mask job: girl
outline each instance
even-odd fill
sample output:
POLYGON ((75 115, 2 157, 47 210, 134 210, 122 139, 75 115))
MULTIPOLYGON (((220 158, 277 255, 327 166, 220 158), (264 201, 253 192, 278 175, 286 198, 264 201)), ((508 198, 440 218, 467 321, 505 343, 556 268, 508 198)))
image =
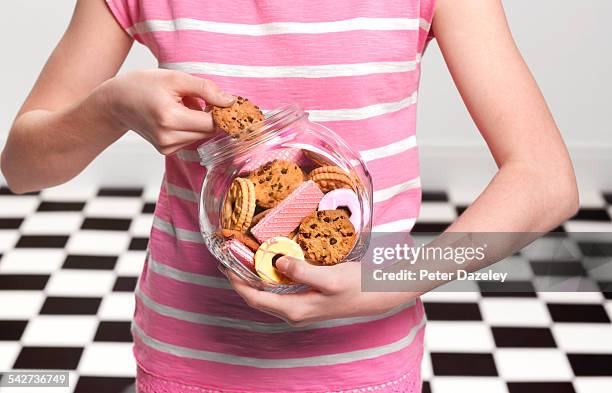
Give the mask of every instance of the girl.
POLYGON ((313 291, 304 294, 280 296, 254 290, 232 276, 233 291, 198 237, 197 208, 192 197, 198 190, 205 171, 198 164, 194 151, 214 130, 210 114, 201 110, 200 99, 217 106, 231 106, 233 94, 247 96, 265 109, 300 101, 312 116, 342 135, 367 160, 375 186, 374 224, 377 231, 410 231, 418 212, 421 195, 414 135, 417 91, 420 74, 420 59, 428 40, 435 36, 463 99, 495 158, 499 171, 481 195, 448 230, 453 231, 546 232, 577 210, 577 193, 572 167, 558 130, 537 87, 511 37, 500 0, 384 0, 239 0, 219 2, 184 0, 78 0, 71 23, 16 118, 2 155, 2 170, 12 191, 22 193, 56 185, 72 179, 108 146, 132 129, 166 156, 166 170, 156 209, 146 263, 139 284, 133 329, 139 392, 307 392, 346 391, 419 392, 425 314, 417 293, 361 293, 358 264, 318 267, 281 259, 277 267, 296 281, 313 285, 313 291), (161 69, 135 71, 115 76, 135 40, 147 46, 159 61, 161 69))

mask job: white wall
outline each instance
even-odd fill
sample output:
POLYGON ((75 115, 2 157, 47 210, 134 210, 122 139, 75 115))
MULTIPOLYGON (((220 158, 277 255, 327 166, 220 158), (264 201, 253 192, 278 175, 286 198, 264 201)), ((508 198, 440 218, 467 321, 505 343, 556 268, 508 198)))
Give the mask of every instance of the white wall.
MULTIPOLYGON (((608 22, 612 14, 612 0, 544 0, 532 1, 505 0, 505 4, 511 27, 519 46, 538 81, 560 126, 574 158, 581 184, 585 187, 612 187, 612 122, 609 115, 612 104, 612 24, 608 22)), ((425 186, 442 188, 449 185, 456 187, 483 186, 495 169, 452 83, 435 42, 429 48, 423 60, 423 78, 420 96, 418 136, 422 154, 422 178, 425 186)), ((7 61, 2 62, 0 76, 0 144, 2 142, 14 116, 50 52, 61 36, 72 12, 74 0, 22 0, 1 2, 0 46, 7 61)), ((134 135, 129 135, 125 140, 109 149, 82 176, 82 180, 112 182, 146 182, 147 177, 156 182, 161 171, 160 158, 134 135), (124 171, 127 163, 132 170, 124 171)), ((124 68, 154 67, 157 63, 145 48, 136 44, 124 68)))

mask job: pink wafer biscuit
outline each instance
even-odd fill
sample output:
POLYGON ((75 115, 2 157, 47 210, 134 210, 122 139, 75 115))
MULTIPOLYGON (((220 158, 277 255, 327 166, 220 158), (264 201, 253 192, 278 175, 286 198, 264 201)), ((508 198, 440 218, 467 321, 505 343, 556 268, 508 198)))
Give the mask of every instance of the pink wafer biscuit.
POLYGON ((246 246, 246 245, 235 239, 231 239, 226 241, 226 246, 231 253, 235 256, 237 260, 243 264, 246 267, 255 272, 255 268, 254 255, 253 251, 246 246))
POLYGON ((261 242, 263 242, 270 238, 280 236, 288 236, 301 223, 302 219, 317 209, 319 203, 324 195, 315 182, 311 180, 303 183, 274 208, 251 229, 251 233, 261 242))
POLYGON ((290 161, 296 163, 300 162, 303 156, 302 150, 297 148, 282 148, 278 149, 267 151, 261 153, 243 167, 240 172, 241 174, 255 171, 261 166, 274 160, 283 160, 290 161))

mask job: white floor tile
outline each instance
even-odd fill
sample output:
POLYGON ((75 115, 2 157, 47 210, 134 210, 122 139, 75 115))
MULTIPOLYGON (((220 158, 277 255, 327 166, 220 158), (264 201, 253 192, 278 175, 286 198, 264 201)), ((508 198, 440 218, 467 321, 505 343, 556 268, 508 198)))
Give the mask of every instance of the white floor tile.
POLYGON ((548 303, 570 303, 574 304, 591 303, 601 303, 604 299, 604 298, 601 292, 554 292, 545 291, 537 293, 540 298, 548 303))
POLYGON ((3 255, 0 265, 0 273, 27 274, 49 274, 60 269, 64 261, 66 255, 63 250, 53 249, 12 249, 3 255))
POLYGON ((474 200, 478 197, 482 190, 474 189, 469 189, 452 189, 448 191, 449 199, 452 202, 457 205, 462 205, 467 206, 472 204, 474 200))
POLYGON ((72 234, 66 246, 67 253, 81 254, 102 255, 119 255, 127 250, 131 238, 128 232, 110 231, 99 231, 90 230, 86 231, 80 231, 72 234))
POLYGON ((84 202, 89 199, 90 199, 96 195, 98 188, 97 186, 89 186, 82 184, 69 183, 47 189, 46 189, 41 192, 42 200, 49 201, 84 202))
POLYGON ((135 298, 133 293, 125 292, 116 292, 114 293, 110 293, 105 296, 98 311, 98 316, 101 320, 114 321, 131 321, 133 318, 135 307, 135 298))
POLYGON ((0 230, 0 252, 5 252, 8 250, 12 249, 18 240, 19 236, 20 236, 18 231, 10 230, 0 230))
POLYGON ((132 343, 104 343, 91 343, 85 350, 82 356, 79 364, 78 371, 81 375, 93 376, 135 377, 136 365, 132 351, 132 343))
POLYGON ((436 393, 474 393, 478 392, 495 393, 507 393, 508 391, 506 384, 503 381, 496 378, 486 377, 436 377, 431 383, 432 391, 436 393))
POLYGON ((115 267, 115 271, 118 275, 125 276, 138 276, 141 274, 145 261, 146 255, 146 251, 127 251, 119 256, 117 263, 115 267))
POLYGON ((536 298, 523 299, 497 298, 482 298, 480 305, 484 321, 494 326, 524 326, 528 327, 535 326, 547 326, 551 323, 551 319, 547 309, 544 303, 536 298))
POLYGON ((11 195, 7 196, 3 195, 0 198, 0 217, 8 218, 13 217, 17 217, 19 218, 24 217, 34 212, 37 208, 40 202, 38 196, 15 196, 11 195))
POLYGON ((421 300, 428 302, 477 302, 481 297, 480 292, 469 291, 467 292, 433 291, 425 294, 421 296, 421 300))
POLYGON ((604 305, 604 307, 606 310, 611 321, 612 319, 612 300, 607 300, 604 305))
POLYGON ((421 222, 452 222, 457 216, 454 206, 455 205, 444 202, 423 202, 421 206, 418 221, 421 222))
POLYGON ((99 197, 94 199, 89 200, 85 208, 85 213, 87 217, 105 217, 103 218, 133 217, 139 215, 142 209, 143 202, 140 198, 130 197, 99 197))
MULTIPOLYGON (((577 238, 584 237, 584 235, 576 235, 582 233, 587 233, 608 232, 603 236, 609 238, 609 232, 612 232, 612 223, 608 222, 590 221, 585 221, 569 220, 564 225, 565 230, 569 232, 575 232, 578 234, 571 234, 572 237, 577 238)), ((593 235, 589 235, 590 238, 593 235)))
POLYGON ((433 376, 433 372, 432 368, 431 359, 428 351, 426 350, 424 353, 421 365, 421 376, 423 380, 430 380, 433 376))
POLYGON ((495 345, 490 328, 485 324, 481 322, 463 322, 429 321, 427 325, 425 337, 425 344, 428 350, 432 352, 493 352, 495 345))
POLYGON ((153 221, 153 214, 148 214, 146 215, 139 215, 133 219, 130 228, 130 233, 135 236, 144 237, 148 237, 150 233, 153 221))
POLYGON ((551 329, 558 347, 568 353, 605 353, 612 354, 612 324, 568 323, 556 323, 551 329))
POLYGON ((499 375, 506 380, 518 382, 523 381, 570 381, 573 377, 573 373, 566 355, 562 351, 555 349, 530 349, 498 349, 494 354, 495 359, 499 375))
POLYGON ((589 190, 579 190, 580 196, 579 194, 580 205, 581 207, 590 208, 598 208, 606 206, 606 203, 602 196, 601 192, 589 190))
POLYGON ((30 235, 37 235, 41 234, 45 235, 64 234, 71 234, 79 229, 83 220, 83 215, 79 212, 40 212, 31 215, 26 218, 20 229, 22 233, 30 235))
POLYGON ((597 393, 612 392, 612 377, 576 377, 573 383, 576 393, 597 393))
POLYGON ((58 316, 42 315, 30 320, 22 337, 22 344, 30 346, 84 346, 88 344, 93 340, 98 324, 98 319, 94 316, 58 316))
POLYGON ((540 238, 538 239, 521 250, 521 255, 531 260, 540 260, 551 261, 568 259, 573 260, 579 259, 581 256, 581 252, 575 243, 562 237, 555 237, 553 238, 540 238))
POLYGON ((21 349, 21 343, 14 341, 0 341, 0 371, 9 370, 13 368, 14 363, 18 356, 21 349))
POLYGON ((48 283, 45 291, 50 295, 55 296, 96 296, 101 297, 112 290, 116 277, 114 271, 86 270, 62 270, 53 274, 48 283))
POLYGON ((41 291, 22 291, 4 290, 0 292, 0 319, 29 319, 38 314, 44 302, 46 295, 41 291))
POLYGON ((150 202, 156 202, 160 192, 160 188, 161 182, 159 183, 151 184, 146 186, 144 190, 143 197, 145 201, 150 202))

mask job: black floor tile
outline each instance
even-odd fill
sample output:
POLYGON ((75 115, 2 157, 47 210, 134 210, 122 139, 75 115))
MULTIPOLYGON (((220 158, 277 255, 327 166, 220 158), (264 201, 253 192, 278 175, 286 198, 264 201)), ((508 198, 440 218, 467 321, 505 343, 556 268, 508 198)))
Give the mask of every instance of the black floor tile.
POLYGON ((422 198, 423 202, 445 202, 449 201, 447 193, 444 191, 439 191, 433 190, 431 191, 423 191, 422 194, 422 198))
POLYGON ((608 204, 612 205, 612 191, 605 191, 607 192, 603 192, 603 197, 608 204))
POLYGON ((576 393, 573 386, 572 382, 508 382, 507 385, 509 393, 576 393))
POLYGON ((575 220, 596 221, 604 221, 608 222, 612 220, 607 211, 603 208, 580 208, 577 214, 569 220, 575 220))
POLYGON ((602 282, 598 282, 599 287, 601 292, 602 292, 604 297, 608 300, 612 300, 612 281, 604 281, 602 282))
POLYGON ((432 393, 430 383, 428 381, 424 381, 422 384, 422 389, 421 393, 432 393))
POLYGON ((125 391, 129 387, 134 384, 134 378, 116 377, 103 377, 81 376, 78 381, 74 393, 120 393, 125 391))
POLYGON ((562 225, 559 226, 555 228, 550 232, 554 233, 567 233, 562 223, 562 225))
POLYGON ((135 290, 137 283, 138 278, 136 277, 117 277, 113 289, 113 291, 118 292, 132 292, 135 290))
POLYGON ((493 355, 489 353, 445 353, 431 352, 431 359, 434 376, 498 376, 494 360, 493 355))
POLYGON ((579 241, 578 246, 583 255, 589 257, 612 257, 612 242, 587 242, 579 241))
POLYGON ((95 335, 94 341, 121 342, 132 342, 132 336, 130 330, 131 322, 107 321, 101 321, 98 326, 97 331, 95 335))
POLYGON ((129 247, 129 250, 145 251, 147 248, 148 242, 148 238, 143 238, 137 237, 131 239, 129 247))
POLYGON ((447 223, 416 223, 413 228, 411 232, 426 233, 440 233, 444 231, 451 223, 447 223))
POLYGON ((38 207, 37 212, 70 212, 72 211, 79 212, 83 210, 85 206, 85 202, 73 202, 51 201, 43 201, 38 207))
POLYGON ((501 282, 479 281, 478 284, 480 290, 483 297, 537 297, 532 281, 507 281, 503 283, 501 282))
POLYGON ((22 320, 0 320, 0 341, 19 341, 27 325, 28 321, 22 320))
POLYGON ((0 277, 0 290, 43 290, 46 286, 50 276, 48 275, 20 274, 2 274, 0 277))
POLYGON ((550 329, 546 328, 534 328, 512 327, 491 327, 492 331, 496 346, 496 347, 501 348, 556 348, 556 343, 550 329))
POLYGON ((436 321, 482 321, 482 317, 478 303, 452 303, 430 302, 424 302, 424 306, 428 320, 436 321))
POLYGON ((131 223, 131 219, 121 219, 99 218, 85 218, 81 226, 81 229, 86 230, 104 230, 121 231, 125 231, 129 230, 131 223))
POLYGON ((604 307, 598 304, 547 304, 549 312, 554 322, 579 322, 602 323, 610 323, 610 320, 604 307))
POLYGON ((96 315, 102 300, 101 298, 81 297, 78 298, 74 297, 48 297, 43 304, 40 314, 55 315, 96 315))
POLYGON ((23 222, 23 218, 0 218, 0 230, 15 230, 19 229, 19 228, 23 222))
POLYGON ((612 354, 567 354, 568 358, 575 375, 578 376, 591 376, 595 377, 600 376, 612 376, 612 354))
POLYGON ((66 370, 76 370, 84 348, 76 347, 23 347, 14 365, 14 369, 48 369, 55 370, 59 369, 66 370))
POLYGON ((104 187, 99 190, 97 195, 100 196, 124 197, 140 197, 143 192, 143 188, 124 188, 108 187, 104 187))
POLYGON ((4 195, 5 196, 25 195, 28 196, 34 195, 38 195, 41 193, 38 191, 34 192, 30 192, 23 194, 16 194, 11 191, 8 187, 4 186, 0 186, 0 196, 4 195))
POLYGON ((68 255, 65 260, 62 267, 65 269, 74 269, 97 270, 114 270, 118 257, 114 256, 107 256, 85 255, 68 255))
POLYGON ((156 204, 154 203, 145 203, 143 206, 142 211, 140 211, 144 214, 153 214, 155 210, 156 204))
POLYGON ((530 261, 531 268, 535 275, 542 276, 565 276, 570 277, 585 276, 588 274, 580 261, 563 261, 559 260, 557 261, 530 261))
POLYGON ((69 236, 51 235, 22 235, 18 241, 15 247, 18 248, 64 248, 67 242, 68 242, 69 236))
POLYGON ((459 216, 465 212, 467 210, 468 206, 456 206, 455 208, 457 216, 459 216))

